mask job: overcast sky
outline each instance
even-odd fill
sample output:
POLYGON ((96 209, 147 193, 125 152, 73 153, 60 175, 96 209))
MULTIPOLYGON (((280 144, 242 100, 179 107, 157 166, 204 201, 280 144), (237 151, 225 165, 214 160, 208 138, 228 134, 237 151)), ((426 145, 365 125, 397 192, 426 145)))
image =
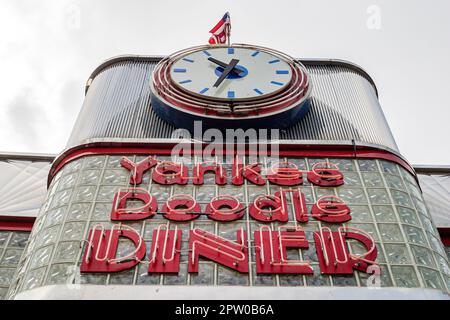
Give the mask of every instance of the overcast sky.
POLYGON ((58 153, 63 150, 83 101, 85 82, 95 67, 110 57, 124 54, 165 55, 186 47, 206 43, 209 37, 208 31, 226 11, 230 11, 232 23, 232 42, 257 44, 274 48, 299 58, 335 58, 349 60, 363 67, 373 78, 378 88, 382 107, 402 154, 413 164, 450 164, 450 102, 450 0, 417 1, 332 0, 286 1, 278 0, 194 1, 148 0, 136 1, 88 0, 84 1, 54 0, 0 0, 0 151, 58 153))

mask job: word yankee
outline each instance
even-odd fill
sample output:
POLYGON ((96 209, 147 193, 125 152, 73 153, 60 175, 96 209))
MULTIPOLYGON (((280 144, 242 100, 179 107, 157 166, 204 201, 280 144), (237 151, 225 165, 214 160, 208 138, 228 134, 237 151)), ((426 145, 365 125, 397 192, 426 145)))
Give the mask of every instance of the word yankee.
MULTIPOLYGON (((150 156, 137 163, 123 157, 120 165, 130 171, 130 187, 119 190, 114 196, 110 219, 119 222, 108 229, 101 225, 94 225, 89 233, 80 268, 80 272, 117 272, 133 268, 144 259, 147 252, 145 241, 135 229, 120 222, 150 219, 157 214, 162 214, 166 219, 177 222, 191 221, 205 214, 209 219, 225 223, 241 219, 246 213, 255 220, 267 224, 260 227, 250 235, 242 229, 236 230, 236 240, 232 241, 200 228, 192 228, 188 233, 188 272, 199 272, 199 258, 205 258, 242 273, 249 273, 249 249, 255 249, 256 274, 313 274, 313 269, 308 261, 288 259, 287 250, 294 248, 305 250, 309 248, 309 243, 301 225, 312 219, 330 224, 344 223, 351 220, 351 210, 343 200, 335 196, 322 196, 308 210, 304 195, 297 186, 302 185, 304 173, 311 184, 322 187, 336 187, 344 184, 344 178, 337 165, 327 162, 318 162, 307 172, 302 171, 294 164, 287 161, 278 162, 271 166, 267 173, 263 174, 259 163, 244 165, 242 159, 235 157, 231 170, 231 184, 242 185, 246 181, 257 186, 269 183, 279 185, 280 189, 273 194, 258 195, 247 207, 232 195, 215 196, 203 209, 193 196, 186 194, 176 194, 168 198, 162 206, 146 189, 137 186, 142 183, 144 173, 150 170, 153 183, 164 185, 185 185, 191 180, 193 185, 202 185, 206 174, 214 174, 216 185, 224 185, 228 182, 227 170, 219 163, 212 161, 193 164, 191 176, 186 164, 168 161, 160 161, 150 156), (124 239, 131 241, 135 249, 124 257, 117 257, 118 243, 124 239), (290 215, 294 217, 295 225, 279 225, 274 231, 271 223, 287 223, 290 215)), ((321 273, 326 274, 352 274, 354 269, 366 272, 376 266, 377 249, 373 238, 364 231, 346 226, 338 226, 333 230, 326 226, 314 232, 313 237, 321 273), (348 241, 358 241, 366 250, 364 254, 356 255, 348 250, 348 241)), ((159 225, 153 232, 148 261, 148 273, 178 273, 183 235, 176 225, 172 230, 166 225, 159 225)))

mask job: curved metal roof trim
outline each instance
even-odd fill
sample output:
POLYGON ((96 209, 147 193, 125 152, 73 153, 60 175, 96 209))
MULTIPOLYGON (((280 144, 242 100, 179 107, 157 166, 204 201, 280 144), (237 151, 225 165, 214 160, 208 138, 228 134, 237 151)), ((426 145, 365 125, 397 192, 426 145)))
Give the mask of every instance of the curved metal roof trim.
MULTIPOLYGON (((143 62, 150 62, 157 63, 166 56, 157 56, 135 55, 120 55, 108 59, 101 63, 91 74, 86 82, 85 90, 85 94, 88 92, 90 84, 97 75, 110 66, 118 63, 126 61, 143 62)), ((374 81, 370 75, 360 66, 356 64, 346 60, 342 59, 324 59, 304 58, 300 59, 298 58, 296 59, 305 65, 319 65, 338 66, 347 68, 352 70, 360 74, 370 82, 374 89, 378 98, 378 90, 374 81)))
MULTIPOLYGON (((302 144, 314 141, 314 143, 341 143, 349 145, 376 145, 383 149, 389 149, 393 153, 400 156, 396 143, 379 103, 376 87, 371 77, 360 67, 347 61, 332 59, 305 59, 301 62, 306 66, 315 84, 311 96, 311 109, 303 119, 293 126, 280 132, 280 141, 295 141, 302 144)), ((172 139, 175 128, 162 120, 154 113, 150 103, 149 77, 154 67, 164 57, 158 56, 125 55, 108 59, 94 70, 86 85, 86 97, 66 147, 66 150, 78 145, 84 145, 92 141, 105 141, 118 139, 139 141, 143 140, 152 141, 156 139, 172 139)))

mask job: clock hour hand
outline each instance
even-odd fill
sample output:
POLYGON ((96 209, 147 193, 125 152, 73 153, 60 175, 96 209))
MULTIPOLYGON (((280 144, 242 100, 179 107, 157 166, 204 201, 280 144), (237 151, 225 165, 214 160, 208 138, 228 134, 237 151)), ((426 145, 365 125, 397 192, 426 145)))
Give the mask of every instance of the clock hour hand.
POLYGON ((224 70, 213 86, 214 87, 218 87, 227 76, 235 67, 239 61, 238 59, 232 59, 230 63, 227 65, 226 66, 224 70))
MULTIPOLYGON (((225 69, 228 65, 228 64, 216 59, 212 57, 208 57, 208 60, 220 66, 225 69)), ((244 71, 238 68, 234 67, 233 70, 235 72, 239 74, 240 73, 244 71)))

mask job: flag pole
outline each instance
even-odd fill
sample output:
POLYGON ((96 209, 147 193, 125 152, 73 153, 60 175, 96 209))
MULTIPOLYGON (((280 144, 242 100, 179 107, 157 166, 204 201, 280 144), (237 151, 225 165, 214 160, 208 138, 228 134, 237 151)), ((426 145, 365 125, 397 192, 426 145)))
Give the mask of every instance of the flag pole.
POLYGON ((230 38, 231 24, 229 23, 227 23, 227 39, 228 47, 230 47, 230 38))

